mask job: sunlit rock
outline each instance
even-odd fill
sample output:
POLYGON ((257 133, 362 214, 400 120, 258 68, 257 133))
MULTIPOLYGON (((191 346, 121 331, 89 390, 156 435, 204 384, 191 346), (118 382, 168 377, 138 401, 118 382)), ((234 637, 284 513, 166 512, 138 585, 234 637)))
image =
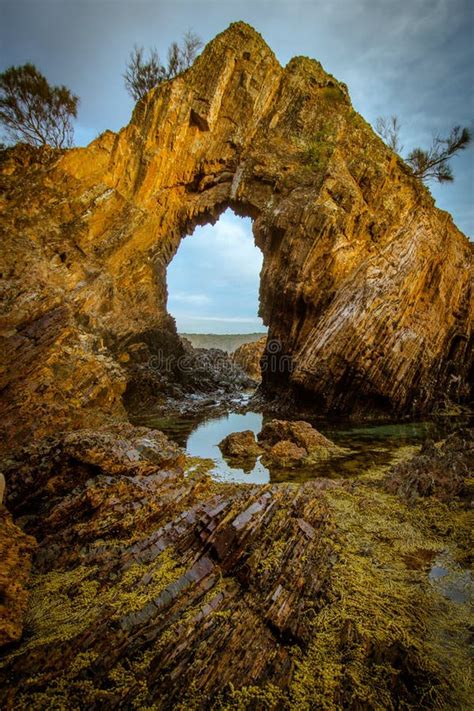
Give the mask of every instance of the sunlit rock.
POLYGON ((243 344, 236 349, 233 354, 233 361, 237 363, 251 378, 257 382, 260 382, 262 377, 261 370, 261 364, 260 362, 264 354, 267 340, 267 336, 264 336, 257 341, 243 344))
POLYGON ((260 454, 263 451, 256 441, 254 433, 250 430, 244 430, 246 431, 232 433, 228 435, 219 443, 219 447, 224 455, 228 457, 241 459, 250 458, 254 458, 260 454))
POLYGON ((117 134, 107 131, 87 147, 64 152, 19 148, 2 153, 0 171, 3 231, 2 248, 4 304, 1 384, 3 391, 1 417, 4 440, 43 435, 60 427, 83 427, 102 421, 105 413, 125 418, 121 397, 138 359, 158 372, 180 371, 167 357, 183 354, 173 321, 167 313, 166 269, 182 240, 196 225, 212 222, 229 207, 252 218, 255 239, 263 254, 259 311, 269 330, 269 340, 280 344, 264 374, 265 392, 291 394, 319 411, 344 412, 420 413, 469 396, 468 375, 471 364, 470 244, 445 212, 436 209, 430 193, 351 106, 347 88, 323 70, 319 62, 298 56, 282 68, 259 34, 245 23, 235 23, 211 42, 189 71, 151 91, 135 108, 130 124, 117 134))

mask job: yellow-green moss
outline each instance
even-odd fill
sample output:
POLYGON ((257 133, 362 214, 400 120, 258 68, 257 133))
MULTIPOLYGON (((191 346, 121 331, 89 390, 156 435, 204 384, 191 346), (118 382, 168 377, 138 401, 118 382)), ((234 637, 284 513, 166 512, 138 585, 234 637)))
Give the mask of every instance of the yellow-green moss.
POLYGON ((287 546, 287 540, 281 538, 274 541, 268 550, 265 558, 260 561, 257 568, 258 572, 271 572, 280 568, 282 559, 287 546))
MULTIPOLYGON (((338 560, 332 572, 329 601, 311 622, 312 636, 307 652, 295 651, 295 672, 290 691, 290 708, 302 711, 316 708, 331 711, 345 708, 348 692, 354 707, 381 710, 400 708, 451 708, 468 709, 469 694, 465 670, 469 667, 465 628, 467 621, 467 607, 442 598, 431 586, 425 569, 408 569, 406 563, 408 553, 414 556, 420 551, 439 551, 457 541, 436 534, 423 509, 409 509, 395 497, 374 486, 377 478, 381 484, 383 472, 372 472, 357 483, 355 491, 329 490, 326 495, 338 532, 338 560), (408 690, 418 702, 410 705, 403 679, 407 674, 415 688, 408 690)), ((459 528, 466 526, 461 514, 459 528)))
POLYGON ((264 711, 274 711, 286 707, 286 701, 284 692, 274 684, 268 682, 261 686, 246 686, 236 689, 231 683, 225 694, 225 700, 218 702, 214 708, 219 711, 250 711, 253 709, 258 708, 264 711))
MULTIPOLYGON (((349 701, 354 707, 378 711, 457 708, 467 711, 470 703, 466 630, 468 626, 467 605, 450 602, 427 578, 430 557, 448 549, 454 560, 465 566, 471 545, 472 513, 454 501, 449 505, 425 498, 410 506, 383 489, 387 465, 370 467, 350 485, 328 488, 317 503, 313 500, 308 504, 313 512, 315 504, 330 515, 311 554, 319 557, 328 546, 335 555, 325 582, 324 595, 307 621, 308 644, 290 648, 293 667, 288 691, 269 684, 226 688, 212 705, 193 680, 199 679, 200 662, 198 647, 195 660, 188 670, 190 688, 176 708, 185 711, 207 707, 216 711, 267 709, 299 711, 345 709, 349 701)), ((118 579, 104 588, 97 567, 86 567, 34 576, 25 639, 17 651, 7 656, 4 664, 19 654, 35 653, 37 647, 69 641, 107 614, 114 618, 142 608, 185 571, 170 547, 149 563, 135 563, 118 579)), ((206 594, 168 626, 150 648, 115 664, 108 674, 107 688, 97 689, 87 677, 89 669, 101 661, 93 650, 71 655, 71 661, 59 678, 48 680, 48 672, 27 679, 15 699, 15 709, 75 710, 120 698, 127 708, 155 711, 147 681, 151 663, 197 623, 204 608, 208 608, 205 623, 216 627, 232 624, 229 600, 242 594, 233 578, 220 578, 206 594)), ((284 570, 288 538, 281 531, 281 522, 290 515, 282 505, 264 529, 259 544, 251 554, 257 575, 270 576, 284 570)), ((399 461, 414 453, 411 448, 401 448, 393 456, 399 461)))

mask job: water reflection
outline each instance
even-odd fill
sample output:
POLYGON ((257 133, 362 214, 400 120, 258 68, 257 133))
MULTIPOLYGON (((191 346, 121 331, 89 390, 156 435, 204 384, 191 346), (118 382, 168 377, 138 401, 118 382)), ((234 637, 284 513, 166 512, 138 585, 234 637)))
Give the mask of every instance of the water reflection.
POLYGON ((270 469, 263 465, 259 458, 243 464, 225 460, 218 446, 219 442, 230 433, 251 429, 257 435, 267 418, 256 412, 238 413, 232 412, 216 417, 207 417, 203 414, 199 415, 157 419, 146 415, 141 418, 139 423, 160 429, 186 449, 189 455, 214 460, 213 476, 221 480, 260 484, 287 481, 299 482, 319 476, 333 478, 358 476, 376 467, 387 466, 397 459, 397 455, 403 447, 421 445, 428 437, 446 436, 448 429, 446 421, 440 424, 433 421, 395 423, 368 425, 342 423, 313 422, 314 426, 327 437, 349 451, 346 455, 308 466, 294 469, 270 469))
POLYGON ((193 456, 213 459, 217 464, 211 472, 216 478, 228 481, 264 484, 270 482, 270 472, 261 462, 259 457, 253 465, 244 469, 243 466, 232 466, 225 460, 218 446, 219 442, 230 433, 251 430, 256 434, 261 430, 263 422, 262 413, 249 412, 244 414, 230 413, 221 417, 203 422, 196 427, 187 440, 186 447, 188 453, 193 456))
POLYGON ((458 603, 465 603, 472 600, 473 584, 471 571, 463 568, 457 564, 448 550, 437 557, 429 572, 429 579, 432 585, 443 595, 452 601, 458 603))

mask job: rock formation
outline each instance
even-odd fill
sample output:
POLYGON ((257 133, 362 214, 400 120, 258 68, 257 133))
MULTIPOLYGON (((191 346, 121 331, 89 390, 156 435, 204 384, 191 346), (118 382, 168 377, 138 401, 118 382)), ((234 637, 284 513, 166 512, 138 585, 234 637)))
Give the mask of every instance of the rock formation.
POLYGON ((399 464, 387 475, 386 484, 387 490, 411 501, 419 497, 427 497, 432 496, 447 504, 454 499, 463 502, 467 508, 471 507, 474 494, 474 480, 472 476, 472 463, 474 459, 474 434, 473 430, 466 429, 452 434, 440 443, 436 443, 431 440, 425 443, 419 455, 399 464))
POLYGON ((261 370, 261 360, 265 351, 267 341, 267 337, 265 336, 258 340, 243 344, 235 350, 232 357, 234 362, 238 364, 251 378, 257 382, 260 382, 262 377, 261 370))
POLYGON ((266 446, 272 446, 282 440, 294 442, 298 446, 304 448, 308 454, 312 455, 316 458, 320 458, 324 459, 333 454, 340 453, 341 449, 317 430, 309 423, 305 421, 292 421, 278 420, 274 419, 264 424, 261 431, 258 435, 258 440, 261 445, 266 446))
POLYGON ((303 464, 308 453, 304 448, 299 446, 290 440, 280 440, 268 449, 262 459, 262 460, 268 467, 272 467, 290 469, 303 464))
POLYGON ((243 23, 237 23, 215 38, 188 72, 156 88, 137 104, 129 125, 117 134, 107 131, 87 147, 64 152, 19 148, 3 152, 0 167, 2 226, 2 424, 4 441, 19 441, 64 427, 94 426, 108 417, 125 418, 121 396, 127 386, 133 388, 134 362, 145 363, 156 372, 176 372, 176 359, 183 352, 173 321, 167 313, 166 269, 184 236, 200 224, 214 222, 227 207, 252 218, 255 240, 263 253, 259 310, 271 337, 280 346, 264 376, 265 391, 291 392, 323 411, 350 412, 382 410, 391 413, 425 412, 441 401, 467 399, 472 315, 469 244, 446 213, 435 208, 430 194, 352 108, 346 86, 327 74, 317 61, 297 56, 283 69, 258 33, 243 23))
POLYGON ((31 564, 31 558, 36 546, 35 541, 31 536, 26 535, 13 521, 11 516, 4 506, 0 505, 0 647, 19 640, 22 634, 24 618, 27 609, 28 595, 27 586, 31 564))
MULTIPOLYGON (((159 433, 126 425, 45 438, 11 456, 7 471, 9 507, 39 543, 30 584, 30 599, 22 642, 3 648, 0 657, 0 707, 17 711, 86 708, 226 709, 401 708, 433 708, 467 708, 466 667, 469 641, 461 605, 452 605, 433 592, 425 570, 416 568, 423 553, 454 545, 467 556, 471 525, 455 501, 449 508, 433 499, 428 506, 404 506, 384 490, 384 472, 374 473, 364 482, 314 480, 305 483, 258 486, 216 483, 159 433)), ((32 541, 6 520, 0 510, 0 570, 8 569, 9 577, 0 576, 0 642, 18 638, 25 607, 24 577, 32 541), (11 619, 16 625, 6 633, 5 620, 11 619)))
POLYGON ((253 431, 249 430, 239 432, 231 433, 224 438, 219 444, 219 447, 224 455, 231 458, 241 459, 250 458, 255 458, 261 454, 262 450, 257 443, 253 431))
MULTIPOLYGON (((94 708, 218 709, 229 708, 466 708, 467 629, 463 605, 453 606, 433 590, 425 571, 427 552, 452 548, 462 562, 468 557, 470 528, 466 501, 451 500, 449 508, 429 493, 425 458, 391 476, 377 469, 354 481, 312 481, 265 486, 218 483, 206 475, 206 462, 190 460, 160 432, 128 424, 126 407, 148 388, 164 393, 171 383, 194 388, 196 376, 182 366, 188 352, 166 310, 166 268, 184 236, 201 223, 213 222, 227 207, 252 218, 255 238, 264 255, 259 310, 269 329, 262 389, 334 412, 423 412, 447 400, 467 399, 471 355, 470 248, 447 214, 436 209, 429 194, 351 107, 346 87, 327 74, 317 62, 299 57, 282 68, 258 33, 239 22, 211 42, 190 70, 150 92, 136 107, 130 124, 117 134, 106 132, 86 148, 64 152, 20 146, 0 154, 2 314, 0 435, 9 512, 0 506, 0 644, 0 706, 7 709, 94 708), (414 477, 420 498, 404 504, 406 484, 414 477), (35 540, 37 544, 26 612, 27 580, 35 540)), ((307 451, 312 441, 304 427, 282 423, 283 440, 307 451)), ((435 493, 441 497, 448 462, 464 462, 464 454, 441 452, 435 493)), ((464 475, 452 491, 466 497, 470 482, 464 475)))

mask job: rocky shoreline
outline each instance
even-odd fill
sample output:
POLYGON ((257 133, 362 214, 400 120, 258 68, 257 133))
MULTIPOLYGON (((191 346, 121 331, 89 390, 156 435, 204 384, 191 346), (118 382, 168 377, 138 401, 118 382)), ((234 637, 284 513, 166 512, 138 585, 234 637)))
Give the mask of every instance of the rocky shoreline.
POLYGON ((459 671, 467 649, 464 626, 466 610, 431 589, 426 567, 435 553, 449 547, 464 566, 468 564, 472 495, 469 467, 473 442, 465 434, 415 456, 401 452, 401 463, 392 471, 368 471, 352 480, 331 481, 319 479, 298 486, 287 484, 260 486, 217 483, 206 472, 206 462, 190 460, 158 431, 122 425, 100 430, 79 431, 32 444, 3 464, 9 484, 8 505, 25 533, 9 524, 5 531, 12 551, 21 551, 8 569, 17 589, 6 598, 7 626, 2 615, 0 629, 11 640, 0 657, 0 702, 5 709, 98 708, 229 708, 397 708, 436 708, 444 706, 467 708, 459 671), (432 492, 419 485, 416 501, 404 502, 405 481, 418 481, 428 466, 446 475, 432 492), (446 510, 441 482, 448 481, 454 455, 463 484, 446 510), (30 559, 36 545, 26 616, 26 558, 30 559), (436 640, 444 631, 456 639, 455 651, 436 640))
MULTIPOLYGON (((367 466, 345 479, 314 478, 303 483, 238 484, 214 480, 210 461, 189 456, 160 431, 137 422, 157 414, 222 412, 250 407, 240 392, 257 384, 225 352, 203 352, 182 341, 167 310, 166 270, 182 239, 199 224, 213 222, 227 207, 252 218, 255 239, 263 254, 259 312, 269 330, 262 356, 244 347, 241 362, 255 374, 256 361, 267 363, 251 406, 286 421, 311 417, 402 418, 469 406, 472 371, 471 245, 403 163, 352 108, 346 86, 325 72, 318 62, 297 56, 283 69, 256 31, 237 22, 210 43, 190 70, 150 92, 135 108, 130 124, 117 134, 105 132, 86 148, 63 151, 20 146, 0 152, 2 231, 0 466, 6 487, 0 509, 0 704, 7 711, 107 709, 176 710, 329 710, 468 709, 468 608, 458 581, 470 589, 472 509, 472 433, 465 431, 418 449, 400 446, 395 466, 367 466), (453 584, 438 585, 440 575, 453 584)), ((311 458, 306 423, 286 422, 263 448, 273 456, 311 458)))

